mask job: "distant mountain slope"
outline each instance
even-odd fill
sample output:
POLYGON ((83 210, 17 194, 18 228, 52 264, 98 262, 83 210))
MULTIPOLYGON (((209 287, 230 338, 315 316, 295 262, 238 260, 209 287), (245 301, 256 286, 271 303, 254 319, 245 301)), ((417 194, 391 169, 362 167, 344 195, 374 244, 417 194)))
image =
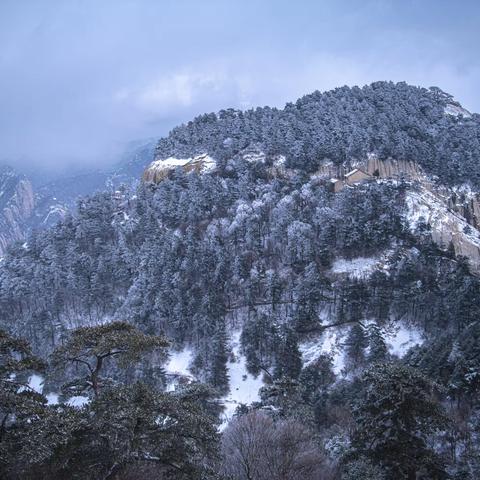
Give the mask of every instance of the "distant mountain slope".
POLYGON ((14 170, 8 167, 0 167, 0 254, 13 241, 24 240, 27 230, 27 223, 34 210, 35 203, 33 189, 31 183, 25 176, 17 174, 14 170))
POLYGON ((0 255, 4 252, 7 246, 15 241, 20 241, 25 239, 29 231, 54 225, 68 213, 73 211, 78 198, 108 189, 114 189, 123 183, 133 189, 139 181, 142 172, 152 159, 156 140, 132 142, 123 154, 121 159, 113 167, 102 170, 93 170, 75 174, 71 176, 65 175, 44 183, 35 182, 26 175, 19 174, 10 167, 0 167, 0 255))

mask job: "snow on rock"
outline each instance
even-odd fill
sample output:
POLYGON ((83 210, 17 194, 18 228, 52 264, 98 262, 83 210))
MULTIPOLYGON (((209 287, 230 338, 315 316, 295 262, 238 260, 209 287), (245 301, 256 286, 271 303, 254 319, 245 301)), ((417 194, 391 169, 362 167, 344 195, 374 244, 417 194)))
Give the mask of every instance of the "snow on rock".
POLYGON ((450 115, 455 117, 464 116, 465 118, 469 118, 472 116, 470 112, 459 105, 451 104, 447 104, 444 110, 445 114, 450 115))
POLYGON ((182 167, 186 172, 190 172, 194 171, 198 173, 205 173, 214 170, 216 166, 215 160, 206 153, 187 158, 168 157, 168 158, 153 161, 145 171, 143 177, 144 181, 151 182, 157 182, 165 178, 169 171, 173 170, 178 167, 182 167))
POLYGON ((223 402, 225 409, 223 416, 222 428, 224 428, 235 412, 236 408, 241 404, 249 405, 259 400, 259 390, 264 385, 261 376, 255 377, 247 372, 245 356, 240 353, 240 331, 235 331, 232 335, 232 350, 234 361, 227 364, 228 370, 230 391, 228 395, 224 397, 223 402))
POLYGON ((338 258, 333 262, 331 272, 337 274, 344 274, 351 278, 362 279, 368 278, 376 268, 380 258, 374 257, 359 257, 351 259, 338 258))
POLYGON ((421 345, 424 340, 422 334, 419 329, 415 328, 414 326, 408 325, 402 322, 395 325, 389 329, 386 330, 386 339, 388 348, 390 353, 400 357, 402 357, 407 353, 409 349, 417 345, 421 345))
POLYGON ((468 258, 473 271, 480 274, 480 232, 472 226, 468 224, 464 217, 450 209, 442 198, 426 188, 421 188, 417 190, 408 190, 406 197, 406 203, 407 207, 406 220, 411 231, 415 231, 421 222, 423 222, 430 226, 432 239, 440 248, 447 249, 452 244, 456 255, 464 256, 468 258))

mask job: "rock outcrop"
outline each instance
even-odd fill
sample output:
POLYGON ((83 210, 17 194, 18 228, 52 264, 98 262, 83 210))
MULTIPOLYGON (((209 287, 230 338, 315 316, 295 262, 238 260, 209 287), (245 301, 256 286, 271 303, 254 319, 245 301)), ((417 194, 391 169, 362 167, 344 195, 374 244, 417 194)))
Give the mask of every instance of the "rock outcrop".
POLYGON ((33 213, 35 205, 35 201, 33 189, 31 182, 22 175, 18 175, 14 170, 8 167, 4 167, 0 169, 0 255, 3 254, 7 246, 14 241, 24 240, 27 230, 26 223, 33 213))
POLYGON ((404 179, 409 181, 411 185, 407 193, 408 220, 411 228, 415 230, 419 222, 423 222, 429 226, 432 239, 441 249, 453 248, 456 255, 466 257, 469 261, 472 272, 480 275, 480 193, 474 192, 466 185, 452 188, 439 184, 425 174, 419 165, 411 161, 388 159, 383 161, 374 155, 369 155, 365 161, 353 162, 343 165, 336 165, 331 162, 325 162, 314 176, 332 180, 332 191, 339 191, 348 184, 345 180, 349 168, 360 169, 370 175, 370 180, 381 179, 404 179), (336 185, 341 181, 341 187, 336 185))
POLYGON ((149 183, 157 183, 166 178, 171 171, 180 167, 186 172, 190 172, 194 171, 198 173, 203 173, 215 169, 216 165, 215 161, 207 154, 202 154, 188 158, 182 158, 171 157, 164 159, 158 159, 151 163, 146 169, 143 174, 143 181, 149 183))
POLYGON ((452 247, 456 255, 466 257, 469 261, 472 271, 477 274, 480 274, 480 232, 469 224, 463 216, 449 208, 442 195, 434 191, 431 191, 420 184, 415 188, 408 191, 406 199, 408 215, 407 216, 412 231, 419 227, 420 222, 429 226, 432 239, 440 248, 445 249, 452 247))

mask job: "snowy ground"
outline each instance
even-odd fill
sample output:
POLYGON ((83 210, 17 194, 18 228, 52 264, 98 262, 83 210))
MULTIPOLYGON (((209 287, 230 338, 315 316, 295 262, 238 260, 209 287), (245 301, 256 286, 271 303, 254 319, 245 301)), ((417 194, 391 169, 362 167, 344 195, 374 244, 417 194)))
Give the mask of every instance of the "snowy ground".
MULTIPOLYGON (((299 344, 304 366, 311 365, 321 354, 328 354, 332 357, 333 363, 333 370, 335 374, 345 376, 345 357, 344 346, 345 338, 351 325, 341 326, 343 327, 329 328, 320 335, 299 344)), ((401 358, 407 353, 410 348, 423 343, 424 339, 420 330, 413 326, 405 324, 404 322, 400 322, 389 325, 384 331, 385 339, 389 352, 401 358)), ((366 325, 371 322, 366 321, 361 323, 366 325)))
MULTIPOLYGON (((247 372, 245 357, 240 352, 240 340, 241 330, 236 330, 232 333, 231 344, 234 361, 227 364, 230 389, 229 393, 222 399, 225 409, 222 415, 222 428, 224 428, 233 415, 236 409, 240 404, 244 404, 248 405, 259 400, 259 391, 263 384, 261 376, 255 378, 247 372)), ((193 353, 191 349, 187 347, 179 351, 171 351, 169 359, 165 367, 168 381, 167 390, 172 392, 177 387, 179 378, 186 378, 192 380, 193 378, 188 368, 193 358, 193 353)))
POLYGON ((333 369, 336 375, 341 374, 345 366, 344 352, 342 346, 344 334, 344 331, 339 328, 332 328, 327 330, 318 337, 301 343, 299 347, 301 352, 304 366, 307 366, 314 362, 320 355, 325 354, 331 355, 333 362, 333 369))
POLYGON ((188 346, 182 350, 178 351, 169 351, 169 360, 165 366, 165 370, 167 374, 167 391, 175 391, 179 379, 184 378, 191 379, 193 378, 189 370, 189 366, 193 358, 193 352, 188 346))
POLYGON ((386 341, 390 353, 402 358, 409 349, 417 345, 421 345, 424 340, 420 330, 414 327, 401 322, 395 324, 391 329, 387 329, 386 334, 386 341))
MULTIPOLYGON (((43 393, 44 385, 44 377, 36 374, 33 374, 29 379, 28 386, 38 393, 43 393)), ((59 393, 50 393, 46 395, 48 405, 53 405, 58 403, 59 393)), ((84 398, 86 397, 81 397, 84 398)))
POLYGON ((338 258, 333 262, 331 272, 337 274, 347 274, 350 278, 363 279, 368 278, 376 268, 376 267, 379 262, 379 257, 356 257, 358 258, 350 259, 338 258))
POLYGON ((240 404, 244 404, 248 405, 259 400, 259 390, 264 384, 260 375, 256 378, 247 372, 245 357, 240 352, 240 340, 241 330, 233 332, 231 341, 232 347, 232 351, 235 361, 227 363, 228 369, 228 373, 230 380, 230 392, 223 400, 226 409, 222 415, 222 427, 224 428, 233 415, 236 409, 240 404))

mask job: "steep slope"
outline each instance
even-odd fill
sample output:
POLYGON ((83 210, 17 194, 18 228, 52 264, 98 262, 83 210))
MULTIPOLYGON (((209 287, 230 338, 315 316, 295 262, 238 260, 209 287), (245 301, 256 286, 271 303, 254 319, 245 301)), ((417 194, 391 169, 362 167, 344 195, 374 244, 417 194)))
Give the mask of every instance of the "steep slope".
POLYGON ((24 239, 27 231, 27 224, 34 210, 34 195, 31 182, 24 175, 18 175, 13 169, 6 167, 0 167, 0 255, 10 243, 24 239))

